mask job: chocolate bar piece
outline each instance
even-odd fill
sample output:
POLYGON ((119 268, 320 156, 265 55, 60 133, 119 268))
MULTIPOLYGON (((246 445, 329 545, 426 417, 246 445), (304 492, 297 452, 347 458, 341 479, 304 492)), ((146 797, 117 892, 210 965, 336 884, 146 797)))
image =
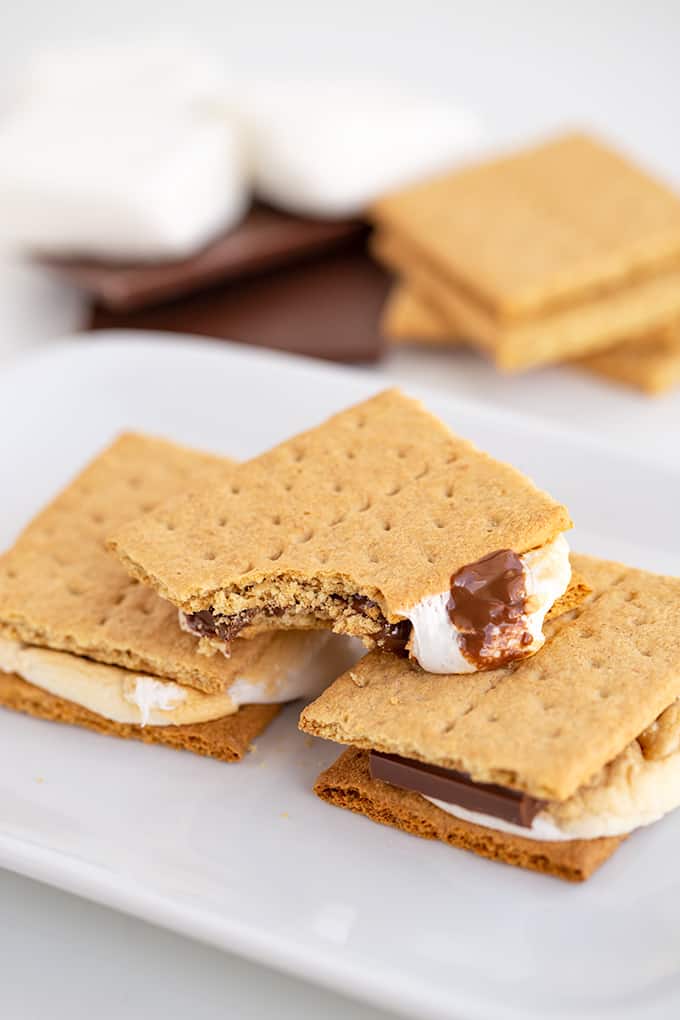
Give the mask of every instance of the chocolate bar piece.
POLYGON ((366 234, 366 226, 357 220, 327 221, 296 217, 257 203, 239 226, 226 232, 201 251, 186 259, 157 263, 111 263, 89 259, 41 258, 40 262, 91 295, 98 304, 113 310, 127 312, 179 298, 222 282, 262 272, 310 255, 331 250, 366 234))
POLYGON ((370 773, 372 778, 382 780, 403 789, 413 790, 425 796, 450 803, 478 813, 498 818, 529 829, 535 817, 545 805, 545 801, 533 797, 527 794, 495 784, 474 782, 467 773, 447 769, 394 755, 372 750, 369 756, 370 773))
POLYGON ((133 328, 188 333, 243 342, 325 359, 350 362, 367 362, 378 360, 384 345, 379 325, 382 306, 389 287, 389 276, 368 256, 362 239, 337 251, 258 276, 233 282, 155 307, 120 314, 97 306, 93 310, 89 328, 133 328))

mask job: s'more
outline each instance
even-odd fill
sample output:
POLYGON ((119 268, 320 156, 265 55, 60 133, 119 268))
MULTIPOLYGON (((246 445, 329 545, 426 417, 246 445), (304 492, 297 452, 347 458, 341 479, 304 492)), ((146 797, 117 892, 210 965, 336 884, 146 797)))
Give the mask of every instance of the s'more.
POLYGON ((482 350, 503 370, 514 371, 591 354, 631 340, 641 343, 680 321, 680 197, 625 157, 588 135, 572 133, 428 180, 382 198, 374 206, 371 214, 378 228, 374 241, 375 254, 405 281, 409 297, 395 296, 388 307, 385 321, 388 334, 401 332, 405 320, 417 318, 426 337, 441 343, 467 341, 482 350))
POLYGON ((575 565, 592 590, 582 605, 547 624, 545 646, 534 656, 490 672, 463 677, 429 675, 404 659, 372 653, 341 677, 301 713, 300 728, 306 732, 350 746, 318 779, 314 790, 324 800, 422 837, 439 840, 493 859, 574 881, 586 879, 635 829, 655 822, 680 805, 680 578, 665 577, 590 557, 574 556, 575 565))
POLYGON ((229 762, 241 759, 253 738, 275 717, 282 702, 319 692, 320 684, 336 677, 340 650, 324 649, 324 634, 269 632, 251 642, 235 642, 231 657, 199 655, 196 638, 180 629, 175 608, 130 577, 104 546, 108 531, 130 518, 149 511, 170 496, 190 488, 213 488, 227 474, 232 462, 144 435, 124 434, 98 456, 29 525, 0 560, 0 706, 50 720, 76 724, 103 733, 186 749, 229 762))
POLYGON ((572 526, 566 509, 511 466, 497 461, 454 433, 416 401, 390 389, 337 415, 233 470, 224 483, 167 501, 154 511, 114 532, 110 543, 131 575, 153 588, 179 611, 184 628, 224 651, 234 638, 259 635, 273 629, 330 629, 362 639, 367 646, 410 656, 431 673, 465 673, 488 669, 533 654, 543 644, 543 621, 577 603, 585 592, 580 580, 572 574, 564 531, 572 526))

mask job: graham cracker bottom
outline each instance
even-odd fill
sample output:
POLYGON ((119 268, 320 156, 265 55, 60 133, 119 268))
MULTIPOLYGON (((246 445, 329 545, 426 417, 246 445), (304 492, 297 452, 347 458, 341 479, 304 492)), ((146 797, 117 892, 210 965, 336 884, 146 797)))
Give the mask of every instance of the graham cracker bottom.
MULTIPOLYGON (((680 326, 676 321, 650 335, 637 336, 599 352, 570 360, 566 364, 631 387, 652 396, 663 394, 680 384, 680 326)), ((399 281, 394 286, 383 311, 382 328, 384 333, 393 343, 423 346, 462 348, 465 339, 449 326, 441 314, 407 281, 399 281)))
POLYGON ((0 706, 46 720, 80 726, 99 733, 185 750, 226 762, 240 761, 247 751, 252 740, 261 733, 279 712, 280 705, 249 705, 241 707, 236 713, 213 721, 183 726, 142 726, 111 721, 76 704, 47 692, 27 682, 15 674, 0 673, 0 706))
POLYGON ((350 747, 316 781, 314 791, 324 801, 365 815, 372 820, 427 839, 438 839, 452 846, 471 851, 484 857, 574 882, 583 881, 611 856, 625 837, 615 837, 564 842, 552 842, 527 839, 463 821, 443 811, 417 793, 371 778, 368 751, 350 747))

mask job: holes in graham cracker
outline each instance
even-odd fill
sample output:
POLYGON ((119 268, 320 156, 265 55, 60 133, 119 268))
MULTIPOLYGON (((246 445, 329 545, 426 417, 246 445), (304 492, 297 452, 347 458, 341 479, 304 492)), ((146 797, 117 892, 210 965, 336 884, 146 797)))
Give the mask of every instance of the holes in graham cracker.
POLYGON ((292 458, 294 462, 298 463, 302 461, 305 455, 304 449, 300 447, 294 447, 292 453, 292 458))
POLYGON ((226 526, 227 525, 227 521, 226 517, 221 516, 218 520, 217 523, 218 527, 222 528, 226 526))
POLYGON ((446 522, 444 521, 440 518, 435 518, 433 522, 436 528, 439 529, 443 529, 445 526, 446 522))
POLYGON ((603 660, 598 658, 593 658, 590 663, 590 668, 595 670, 599 670, 603 668, 604 664, 603 660))
POLYGON ((67 587, 68 593, 73 596, 78 597, 83 595, 84 591, 81 587, 74 583, 70 583, 67 587))
POLYGON ((172 532, 176 531, 176 525, 174 521, 168 520, 170 521, 166 521, 166 527, 167 531, 172 532))
POLYGON ((388 532, 392 530, 392 525, 390 521, 383 521, 383 522, 382 526, 384 531, 388 532))
POLYGON ((12 568, 8 568, 6 572, 6 575, 8 579, 13 580, 17 579, 17 574, 16 570, 12 568))
POLYGON ((607 689, 599 689, 597 692, 597 696, 602 700, 606 700, 611 696, 611 692, 607 689))
POLYGON ((96 511, 91 514, 91 518, 92 523, 96 525, 102 525, 105 521, 105 517, 100 511, 96 511))
POLYGON ((400 459, 405 459, 407 455, 408 451, 404 448, 402 447, 397 450, 397 457, 400 459))
POLYGON ((362 504, 358 508, 358 512, 364 512, 370 509, 372 505, 371 498, 367 496, 362 504))
POLYGON ((356 452, 351 448, 346 451, 346 456, 348 460, 352 460, 356 459, 356 452))
POLYGON ((401 490, 401 485, 395 482, 386 492, 386 496, 392 496, 398 494, 401 490))
POLYGON ((236 485, 237 484, 232 484, 230 488, 231 493, 234 495, 239 495, 241 490, 240 491, 240 486, 236 485))
POLYGON ((281 523, 281 519, 280 515, 277 514, 272 517, 272 524, 275 526, 279 526, 281 523))
POLYGON ((444 490, 444 496, 447 500, 453 498, 454 494, 454 487, 452 484, 448 484, 444 490))
POLYGON ((552 731, 550 735, 551 739, 556 739, 560 738, 563 732, 563 728, 559 727, 552 731))
POLYGON ((113 601, 114 606, 118 606, 122 604, 126 596, 126 592, 124 591, 118 594, 113 601))
POLYGON ((151 512, 157 508, 158 503, 154 501, 147 501, 140 504, 140 511, 143 515, 151 512))
POLYGON ((208 550, 204 555, 204 559, 207 561, 215 561, 217 557, 216 553, 212 550, 208 550))
POLYGON ((275 561, 279 559, 282 555, 284 550, 283 546, 280 546, 272 552, 269 557, 270 561, 275 561))
POLYGON ((493 713, 494 714, 490 714, 487 718, 487 722, 490 723, 495 723, 499 721, 499 717, 497 714, 493 713))
POLYGON ((136 490, 140 488, 142 484, 142 478, 136 475, 129 478, 128 482, 130 489, 136 490))
POLYGON ((103 616, 98 620, 97 625, 101 627, 107 624, 108 620, 108 616, 103 616))
POLYGON ((293 487, 293 482, 289 480, 284 483, 284 490, 288 492, 292 491, 293 487))
POLYGON ((366 419, 364 415, 362 415, 357 418, 356 425, 358 429, 364 428, 366 423, 366 419))

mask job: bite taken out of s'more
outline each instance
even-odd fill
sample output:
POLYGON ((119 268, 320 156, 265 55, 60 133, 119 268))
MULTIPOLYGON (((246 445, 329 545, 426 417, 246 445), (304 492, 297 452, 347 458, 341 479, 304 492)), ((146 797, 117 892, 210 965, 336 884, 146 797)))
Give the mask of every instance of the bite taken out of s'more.
POLYGON ((180 612, 183 627, 224 651, 236 637, 251 637, 277 629, 329 629, 361 638, 367 646, 410 656, 431 673, 473 673, 529 656, 542 647, 544 620, 577 605, 587 590, 571 569, 565 531, 572 525, 566 509, 511 466, 497 461, 454 433, 416 401, 390 389, 337 415, 231 471, 222 483, 166 501, 159 508, 113 532, 111 544, 132 576, 151 586, 180 612))
POLYGON ((104 546, 109 530, 190 486, 211 488, 230 470, 233 462, 144 435, 124 434, 97 456, 28 526, 0 561, 0 706, 50 720, 75 724, 100 732, 188 750, 225 761, 241 760, 253 739, 274 719, 282 702, 313 695, 338 674, 340 663, 349 654, 343 642, 330 648, 325 634, 268 632, 252 642, 235 642, 231 657, 200 655, 196 638, 180 629, 175 608, 132 579, 104 546))
POLYGON ((579 555, 574 563, 593 591, 579 607, 548 624, 546 645, 536 656, 490 672, 464 677, 430 675, 393 656, 369 654, 303 711, 299 727, 306 732, 350 746, 318 779, 314 791, 325 801, 422 837, 435 839, 500 861, 574 881, 587 879, 634 830, 655 822, 680 805, 680 578, 666 577, 579 555))

